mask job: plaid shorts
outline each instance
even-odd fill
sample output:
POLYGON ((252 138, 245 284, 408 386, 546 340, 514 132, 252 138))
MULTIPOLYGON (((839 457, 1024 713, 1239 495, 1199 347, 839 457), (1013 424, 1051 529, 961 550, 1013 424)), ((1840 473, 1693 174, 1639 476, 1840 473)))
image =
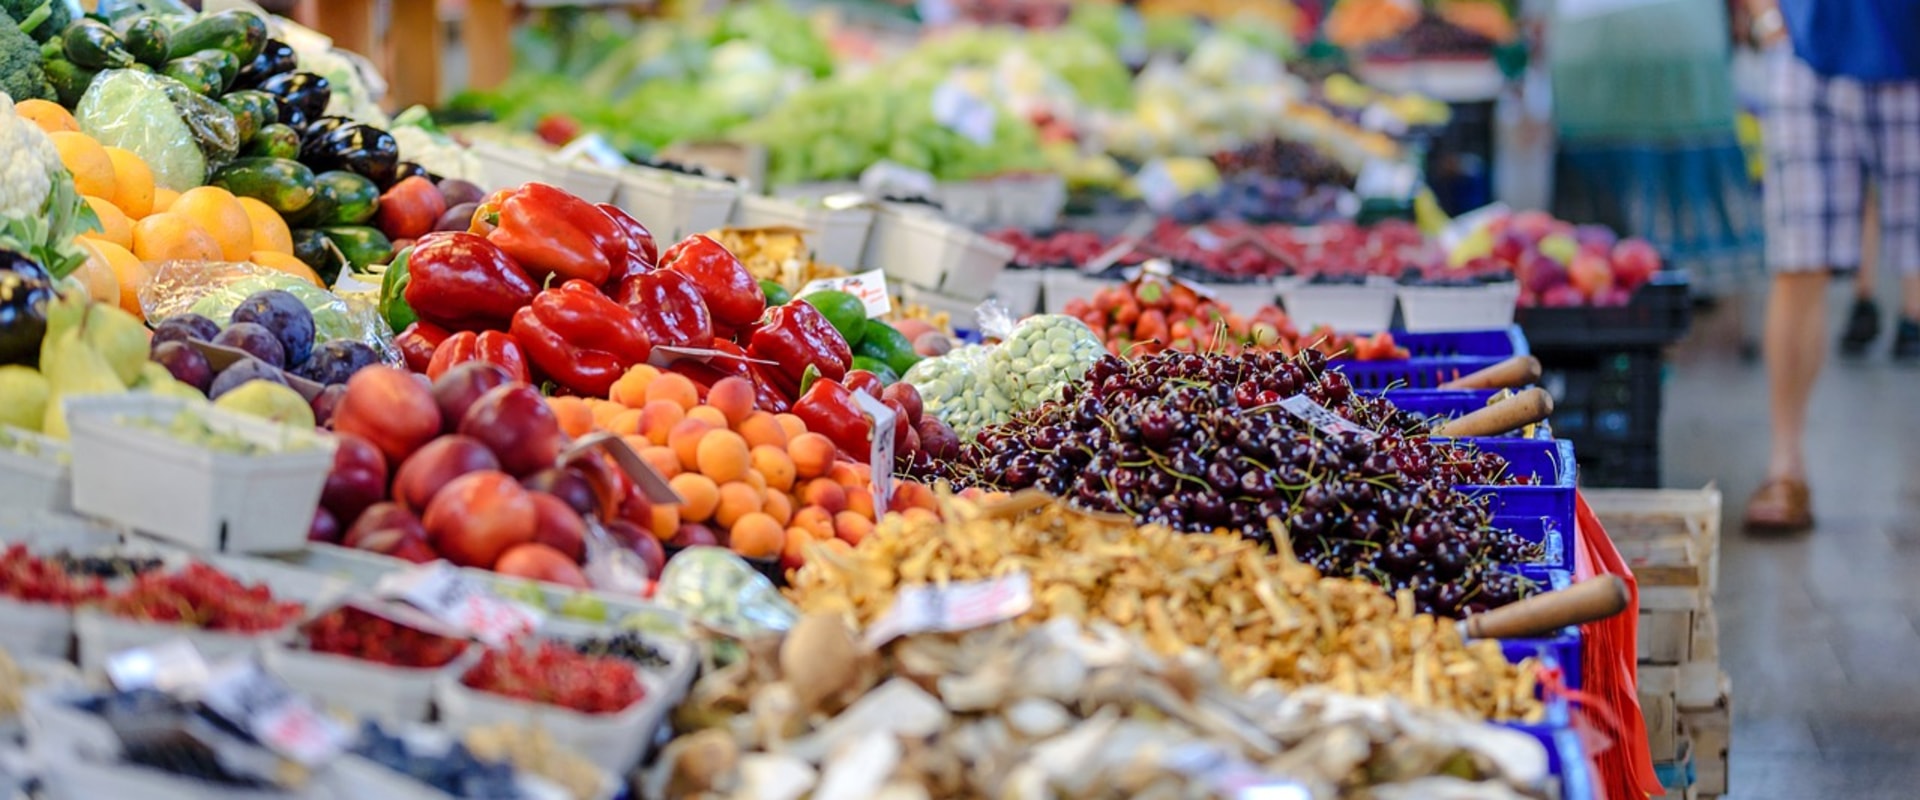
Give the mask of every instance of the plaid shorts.
POLYGON ((1783 52, 1774 59, 1763 139, 1769 161, 1764 186, 1768 264, 1776 271, 1852 270, 1860 266, 1863 212, 1869 181, 1876 188, 1881 236, 1878 267, 1905 273, 1920 271, 1920 81, 1874 82, 1820 75, 1796 56, 1783 52))

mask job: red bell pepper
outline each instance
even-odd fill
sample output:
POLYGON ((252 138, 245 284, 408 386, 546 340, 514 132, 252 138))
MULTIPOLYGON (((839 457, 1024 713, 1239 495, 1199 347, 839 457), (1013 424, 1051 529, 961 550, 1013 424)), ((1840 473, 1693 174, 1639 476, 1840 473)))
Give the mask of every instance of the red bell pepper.
POLYGON ((625 278, 611 295, 612 299, 624 306, 638 318, 653 346, 704 347, 713 339, 710 312, 692 279, 683 273, 663 270, 655 270, 625 278))
POLYGON ((756 391, 756 403, 759 408, 774 413, 784 413, 790 410, 794 399, 798 396, 798 383, 791 381, 773 365, 749 362, 747 366, 756 391))
POLYGON ((532 366, 561 386, 583 396, 603 397, 628 368, 646 362, 652 348, 638 320, 624 307, 612 301, 587 282, 575 280, 540 293, 529 306, 514 313, 510 331, 523 348, 532 366))
POLYGON ((760 317, 766 309, 766 298, 757 281, 741 262, 718 242, 704 235, 696 234, 680 241, 661 254, 659 268, 677 271, 689 275, 700 290, 714 319, 716 328, 735 328, 749 324, 760 317))
POLYGON ((409 279, 403 295, 418 318, 448 330, 498 330, 506 327, 516 310, 530 303, 536 291, 533 282, 514 259, 483 237, 463 232, 443 232, 430 234, 419 241, 408 260, 409 279))
POLYGON ((724 355, 703 360, 689 357, 675 359, 664 369, 686 376, 696 384, 704 401, 706 390, 721 380, 730 377, 738 377, 752 382, 753 378, 744 350, 732 342, 724 339, 714 339, 705 345, 705 349, 711 349, 724 355))
POLYGON ((488 362, 503 367, 514 380, 523 383, 531 383, 531 377, 526 358, 518 341, 509 333, 497 331, 474 332, 464 331, 450 335, 434 352, 426 373, 430 379, 437 380, 446 372, 459 364, 476 360, 488 362))
POLYGON ((807 367, 814 366, 821 376, 838 381, 846 375, 852 360, 852 353, 847 343, 821 313, 806 303, 790 303, 770 310, 762 324, 752 335, 747 351, 754 358, 774 362, 779 366, 773 369, 790 380, 796 392, 807 367))
POLYGON ((624 270, 628 254, 628 234, 601 210, 577 196, 550 185, 532 182, 506 193, 495 193, 475 212, 476 225, 491 226, 485 237, 521 264, 537 280, 584 280, 598 287, 618 268, 624 270))
POLYGON ((436 349, 451 335, 447 330, 431 323, 420 321, 416 321, 395 337, 394 343, 401 352, 409 370, 418 373, 426 373, 436 349))
POLYGON ((844 453, 853 458, 864 461, 871 451, 873 423, 855 399, 853 391, 834 380, 821 378, 812 381, 805 394, 794 403, 792 412, 805 422, 809 431, 824 434, 844 453))
POLYGON ((653 270, 658 262, 657 244, 651 232, 640 222, 618 206, 605 203, 595 206, 604 213, 621 229, 628 247, 628 256, 624 270, 617 264, 609 282, 615 282, 633 274, 653 270))
POLYGON ((876 399, 881 399, 883 387, 877 375, 867 370, 854 370, 847 373, 843 382, 846 387, 853 391, 863 392, 876 399))

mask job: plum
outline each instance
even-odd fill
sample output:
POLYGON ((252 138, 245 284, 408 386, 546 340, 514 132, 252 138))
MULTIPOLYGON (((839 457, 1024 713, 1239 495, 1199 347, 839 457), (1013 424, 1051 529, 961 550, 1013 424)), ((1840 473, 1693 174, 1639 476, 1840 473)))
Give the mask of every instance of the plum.
POLYGON ((314 347, 316 327, 311 311, 294 294, 281 290, 263 290, 247 297, 232 311, 230 323, 255 323, 263 326, 277 338, 283 349, 283 366, 298 366, 306 362, 314 347))
POLYGON ((151 342, 154 347, 165 341, 211 341, 220 334, 220 327, 209 319, 198 314, 188 313, 167 318, 155 326, 151 342))
POLYGON ((287 385, 282 371, 256 358, 249 357, 236 362, 220 372, 213 380, 207 393, 211 399, 217 399, 226 393, 252 380, 264 380, 279 384, 287 385))
POLYGON ((379 354, 371 347, 360 341, 339 339, 326 342, 315 349, 311 356, 297 372, 302 376, 325 385, 344 384, 360 369, 380 362, 379 354))
POLYGON ((240 322, 231 325, 212 340, 213 344, 238 349, 271 366, 278 368, 286 366, 286 350, 280 339, 263 325, 250 322, 240 322))
POLYGON ((208 391, 214 381, 214 372, 205 356, 191 346, 181 341, 166 341, 157 343, 152 349, 151 360, 165 367, 174 378, 204 393, 208 391))

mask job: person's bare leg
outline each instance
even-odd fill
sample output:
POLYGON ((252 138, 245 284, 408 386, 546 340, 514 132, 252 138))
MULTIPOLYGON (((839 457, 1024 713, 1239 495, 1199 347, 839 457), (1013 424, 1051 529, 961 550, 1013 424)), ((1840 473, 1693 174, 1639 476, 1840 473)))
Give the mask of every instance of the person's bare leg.
POLYGON ((1911 320, 1920 320, 1920 273, 1903 275, 1901 279, 1902 312, 1905 317, 1911 320))
POLYGON ((1809 402, 1825 356, 1827 271, 1783 272, 1773 275, 1763 334, 1763 346, 1768 375, 1772 421, 1769 478, 1804 482, 1806 475, 1804 441, 1809 402))

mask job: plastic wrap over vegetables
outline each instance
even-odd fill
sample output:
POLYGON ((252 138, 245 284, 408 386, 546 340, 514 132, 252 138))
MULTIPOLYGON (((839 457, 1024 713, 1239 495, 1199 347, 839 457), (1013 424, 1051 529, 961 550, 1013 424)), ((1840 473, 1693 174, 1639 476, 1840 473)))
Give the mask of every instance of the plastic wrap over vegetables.
POLYGON ((933 415, 949 425, 964 440, 969 439, 981 428, 1010 417, 1013 412, 1011 399, 991 388, 991 381, 984 378, 992 348, 981 345, 965 345, 939 357, 924 359, 909 369, 901 378, 920 393, 925 413, 933 415))
POLYGON ((1063 315, 1038 315, 1011 326, 1003 311, 984 305, 979 312, 983 336, 1005 339, 998 345, 961 347, 942 357, 923 360, 901 377, 921 393, 925 410, 950 425, 964 441, 984 427, 1006 421, 1017 413, 1058 398, 1063 386, 1080 378, 1106 351, 1095 333, 1078 319, 1063 315))
POLYGON ((670 559, 659 580, 654 600, 663 606, 686 616, 689 620, 729 635, 749 637, 789 629, 798 618, 798 612, 770 581, 732 552, 716 547, 690 547, 670 559))
POLYGON ((239 132, 234 117, 226 108, 168 77, 130 70, 111 70, 98 75, 81 99, 74 114, 82 130, 104 145, 124 148, 139 156, 153 170, 156 184, 178 192, 201 186, 212 171, 235 157, 239 147, 239 132))
POLYGON ((399 352, 392 346, 392 334, 373 302, 359 297, 341 297, 298 277, 244 262, 213 262, 173 261, 160 264, 151 281, 140 291, 140 302, 148 320, 159 320, 182 313, 197 313, 223 326, 235 307, 253 293, 271 289, 285 290, 299 299, 313 314, 317 341, 344 339, 366 343, 388 363, 401 364, 399 352))

